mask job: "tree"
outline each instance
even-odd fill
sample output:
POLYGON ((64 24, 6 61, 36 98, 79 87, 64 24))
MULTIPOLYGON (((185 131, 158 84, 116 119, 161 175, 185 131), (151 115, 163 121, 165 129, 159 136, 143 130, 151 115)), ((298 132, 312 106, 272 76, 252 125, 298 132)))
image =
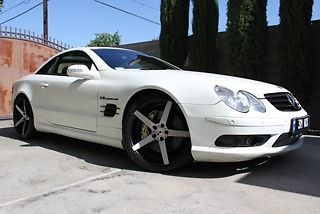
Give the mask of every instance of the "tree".
POLYGON ((3 6, 3 0, 0 0, 0 12, 2 10, 3 6))
POLYGON ((217 43, 218 31, 219 11, 219 7, 218 0, 193 0, 193 33, 190 52, 190 56, 189 67, 196 70, 208 70, 213 67, 213 65, 216 55, 217 43))
POLYGON ((113 34, 105 33, 99 33, 95 34, 96 38, 95 39, 90 41, 90 43, 86 46, 91 47, 104 47, 117 46, 119 45, 121 41, 121 37, 118 32, 117 32, 113 34))
POLYGON ((229 55, 232 71, 234 75, 254 79, 261 79, 263 72, 262 60, 265 54, 265 50, 267 30, 267 21, 266 14, 267 0, 228 0, 227 13, 228 18, 227 25, 227 38, 230 51, 230 55, 229 55))
POLYGON ((188 53, 188 36, 189 14, 189 6, 190 4, 189 0, 161 0, 161 22, 160 45, 160 50, 161 58, 172 63, 173 64, 180 67, 183 67, 188 53))
POLYGON ((281 75, 282 77, 281 84, 295 94, 303 104, 307 103, 309 83, 309 79, 310 77, 308 63, 309 47, 310 47, 308 42, 310 33, 312 12, 313 0, 281 0, 279 13, 280 19, 280 32, 281 36, 279 46, 279 51, 281 75))

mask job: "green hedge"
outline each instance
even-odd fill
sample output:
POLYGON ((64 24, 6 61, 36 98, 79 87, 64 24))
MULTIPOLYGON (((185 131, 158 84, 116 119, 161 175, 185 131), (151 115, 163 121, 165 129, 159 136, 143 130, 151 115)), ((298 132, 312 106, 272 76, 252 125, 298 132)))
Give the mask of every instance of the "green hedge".
POLYGON ((228 19, 227 24, 227 39, 230 50, 229 56, 231 68, 231 74, 237 76, 260 80, 263 78, 263 64, 262 60, 265 54, 266 39, 267 33, 267 25, 266 12, 267 0, 229 0, 227 6, 227 15, 228 19))
POLYGON ((188 36, 189 14, 189 8, 190 4, 189 0, 161 0, 161 23, 160 44, 160 48, 161 58, 179 67, 183 67, 188 53, 188 36))
POLYGON ((216 58, 217 40, 218 32, 219 10, 219 5, 218 0, 193 0, 193 34, 191 42, 190 56, 189 63, 189 67, 194 70, 200 70, 207 71, 213 68, 214 63, 216 58))
POLYGON ((310 85, 310 78, 308 62, 309 48, 309 42, 311 22, 312 12, 313 0, 280 0, 280 29, 281 37, 279 45, 279 51, 281 74, 282 77, 281 84, 288 89, 304 104, 308 104, 308 96, 310 85))

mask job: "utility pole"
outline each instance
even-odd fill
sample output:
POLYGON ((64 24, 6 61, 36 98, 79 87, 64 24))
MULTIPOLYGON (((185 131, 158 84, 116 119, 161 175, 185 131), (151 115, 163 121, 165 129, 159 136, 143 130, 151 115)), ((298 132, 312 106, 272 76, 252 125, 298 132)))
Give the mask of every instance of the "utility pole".
POLYGON ((47 43, 48 41, 48 0, 43 0, 43 31, 44 43, 47 43))

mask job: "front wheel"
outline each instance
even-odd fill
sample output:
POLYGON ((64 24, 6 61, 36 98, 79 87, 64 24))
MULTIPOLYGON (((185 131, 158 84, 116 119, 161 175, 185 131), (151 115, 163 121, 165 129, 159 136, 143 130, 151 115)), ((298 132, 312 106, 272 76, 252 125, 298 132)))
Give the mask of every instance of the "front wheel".
POLYGON ((28 100, 25 96, 21 95, 20 95, 15 99, 14 103, 13 112, 13 121, 15 130, 17 134, 20 138, 25 139, 33 137, 36 133, 35 126, 34 128, 33 112, 30 104, 28 100))
POLYGON ((191 153, 191 141, 187 123, 179 106, 172 100, 164 96, 158 96, 156 99, 155 96, 146 96, 138 99, 134 104, 130 106, 124 117, 123 132, 123 146, 134 162, 143 168, 150 171, 161 172, 174 170, 183 166, 193 161, 191 153))

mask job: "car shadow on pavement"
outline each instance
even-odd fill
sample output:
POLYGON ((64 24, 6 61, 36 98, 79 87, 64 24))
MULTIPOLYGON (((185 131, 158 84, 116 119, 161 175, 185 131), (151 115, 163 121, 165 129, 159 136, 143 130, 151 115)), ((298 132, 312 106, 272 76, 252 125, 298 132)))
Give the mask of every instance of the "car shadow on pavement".
MULTIPOLYGON (((227 177, 244 173, 244 177, 237 181, 239 183, 286 191, 291 192, 320 197, 320 138, 316 139, 308 138, 301 149, 279 157, 258 159, 250 161, 238 163, 194 163, 174 172, 164 173, 167 176, 172 176, 210 179, 227 177)), ((41 133, 36 138, 29 140, 22 140, 23 143, 21 147, 37 146, 65 154, 79 158, 89 163, 104 167, 108 167, 138 171, 143 171, 133 163, 124 150, 114 148, 53 134, 41 133)), ((0 128, 0 136, 14 139, 18 139, 12 126, 6 128, 0 128)))
MULTIPOLYGON (((8 127, 6 128, 0 128, 0 136, 18 140, 26 144, 20 145, 23 147, 37 146, 79 158, 91 164, 94 164, 99 166, 117 168, 129 170, 144 171, 134 164, 124 150, 80 140, 54 134, 46 133, 39 133, 34 139, 23 140, 19 139, 16 134, 13 127, 8 127)), ((260 159, 241 163, 197 163, 195 162, 183 168, 176 171, 162 174, 173 176, 190 177, 199 178, 217 178, 230 176, 252 170, 259 166, 261 162, 265 162, 266 159, 260 159)))
POLYGON ((34 146, 40 147, 82 159, 88 163, 104 167, 108 167, 124 169, 133 170, 140 170, 129 158, 124 150, 102 145, 75 139, 54 134, 44 133, 40 133, 34 138, 26 140, 22 140, 18 138, 13 127, 8 127, 6 128, 0 128, 0 136, 18 140, 23 143, 20 147, 30 147, 34 146))
POLYGON ((176 176, 180 176, 204 178, 222 177, 231 176, 237 174, 244 173, 243 177, 236 181, 238 183, 255 186, 295 193, 317 197, 320 197, 320 138, 318 137, 309 136, 303 138, 304 144, 301 148, 295 151, 285 154, 266 159, 258 159, 250 161, 238 163, 196 163, 186 169, 170 174, 176 176))
POLYGON ((314 137, 304 137, 304 145, 300 149, 282 156, 271 158, 270 164, 266 164, 263 168, 257 168, 254 173, 250 173, 237 181, 239 183, 262 187, 279 190, 312 196, 320 197, 320 138, 314 137))

